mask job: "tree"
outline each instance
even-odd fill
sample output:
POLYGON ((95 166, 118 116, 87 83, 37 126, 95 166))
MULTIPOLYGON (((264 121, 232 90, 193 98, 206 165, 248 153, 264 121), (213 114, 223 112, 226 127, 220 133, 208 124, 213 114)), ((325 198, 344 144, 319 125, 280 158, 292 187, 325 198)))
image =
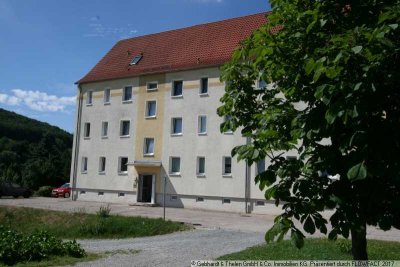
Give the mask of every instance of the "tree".
POLYGON ((221 99, 223 104, 218 110, 219 116, 227 116, 231 119, 221 125, 222 132, 228 129, 240 130, 243 136, 250 138, 251 143, 233 148, 232 154, 240 160, 247 160, 250 164, 266 157, 271 161, 266 171, 256 176, 255 180, 267 199, 274 199, 276 204, 283 203, 283 213, 275 219, 274 225, 266 234, 266 242, 281 240, 289 231, 294 244, 300 248, 304 243, 304 232, 295 226, 294 220, 300 221, 305 232, 313 234, 317 231, 328 234, 327 221, 320 213, 326 209, 334 209, 334 213, 329 219, 331 226, 328 237, 335 240, 339 234, 346 238, 351 234, 353 259, 358 260, 368 260, 366 245, 366 225, 377 226, 383 230, 400 227, 400 92, 399 88, 400 80, 400 34, 399 30, 400 12, 400 1, 361 0, 357 1, 271 0, 272 13, 268 14, 268 23, 257 30, 234 52, 232 60, 223 66, 221 79, 227 83, 225 95, 221 99), (298 158, 293 160, 286 159, 283 153, 292 150, 298 152, 298 158), (257 80, 265 81, 270 84, 257 90, 254 85, 257 80))

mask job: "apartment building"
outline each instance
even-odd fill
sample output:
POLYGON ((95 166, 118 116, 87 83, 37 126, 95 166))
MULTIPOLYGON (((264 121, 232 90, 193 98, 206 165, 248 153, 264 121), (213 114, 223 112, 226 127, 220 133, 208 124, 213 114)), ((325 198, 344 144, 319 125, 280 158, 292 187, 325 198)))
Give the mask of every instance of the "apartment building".
MULTIPOLYGON (((237 18, 123 40, 118 42, 77 84, 78 89, 76 123, 71 171, 72 196, 74 200, 154 204, 162 204, 165 195, 166 206, 241 212, 263 212, 269 204, 265 200, 263 194, 254 183, 254 176, 266 168, 266 160, 250 167, 230 156, 232 148, 247 141, 240 133, 220 132, 220 125, 224 120, 216 112, 224 92, 224 83, 220 81, 220 66, 229 60, 235 48, 256 29, 268 21, 264 13, 237 18)), ((255 87, 263 86, 255 82, 255 87)))

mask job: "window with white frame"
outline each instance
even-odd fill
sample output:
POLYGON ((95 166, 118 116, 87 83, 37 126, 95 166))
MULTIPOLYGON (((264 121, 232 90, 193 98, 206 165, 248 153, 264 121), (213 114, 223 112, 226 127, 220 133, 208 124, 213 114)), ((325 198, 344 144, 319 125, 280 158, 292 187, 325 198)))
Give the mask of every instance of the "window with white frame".
POLYGON ((265 159, 261 159, 263 160, 259 160, 256 164, 256 175, 257 175, 265 171, 265 159))
POLYGON ((154 100, 150 100, 152 101, 147 101, 146 104, 146 118, 152 118, 156 117, 156 101, 154 100))
POLYGON ((82 173, 86 173, 88 169, 88 158, 86 157, 82 157, 82 161, 81 170, 82 173))
POLYGON ((170 157, 170 174, 180 174, 180 157, 170 157))
POLYGON ((90 122, 89 124, 88 122, 84 124, 84 138, 90 138, 90 122))
POLYGON ((127 168, 128 158, 126 157, 119 157, 119 161, 118 170, 119 173, 127 173, 127 168))
POLYGON ((232 171, 232 158, 230 157, 223 157, 223 175, 231 175, 232 171))
POLYGON ((198 134, 206 134, 207 132, 207 116, 205 115, 200 115, 198 118, 198 134))
POLYGON ((208 92, 208 78, 206 77, 204 77, 200 79, 200 92, 198 92, 202 95, 207 94, 208 92))
POLYGON ((111 91, 111 89, 110 88, 106 88, 104 91, 104 99, 103 97, 104 104, 109 104, 110 102, 111 93, 110 95, 111 91))
POLYGON ((171 134, 174 135, 181 135, 182 133, 182 118, 172 118, 171 123, 171 134))
POLYGON ((108 122, 102 122, 102 125, 101 136, 104 138, 108 136, 108 122))
POLYGON ((93 97, 93 91, 88 91, 87 94, 86 101, 86 105, 92 105, 93 97))
POLYGON ((123 102, 127 102, 132 100, 132 86, 126 86, 125 88, 124 86, 123 93, 123 102))
POLYGON ((121 120, 120 131, 120 136, 123 137, 128 137, 130 133, 130 121, 128 120, 123 120, 122 122, 121 120))
POLYGON ((183 81, 181 80, 177 80, 179 81, 173 81, 173 86, 171 95, 175 97, 182 96, 183 94, 183 81))
POLYGON ((145 138, 144 141, 144 152, 143 152, 145 156, 150 156, 154 155, 154 138, 145 138))
POLYGON ((158 89, 158 82, 148 82, 147 85, 147 91, 154 91, 158 89))
POLYGON ((106 168, 106 158, 104 157, 100 157, 99 160, 99 173, 104 173, 106 168))
POLYGON ((205 157, 197 157, 197 168, 196 172, 198 176, 204 176, 205 174, 205 157))

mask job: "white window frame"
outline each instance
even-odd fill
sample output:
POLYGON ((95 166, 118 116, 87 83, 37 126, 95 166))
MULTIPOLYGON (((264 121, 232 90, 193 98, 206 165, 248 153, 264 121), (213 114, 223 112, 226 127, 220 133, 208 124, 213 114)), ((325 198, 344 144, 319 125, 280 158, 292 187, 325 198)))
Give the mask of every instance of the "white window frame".
POLYGON ((111 88, 108 88, 108 87, 104 89, 103 94, 103 101, 104 105, 109 105, 111 102, 111 88), (107 96, 106 92, 108 92, 108 100, 107 102, 106 96, 107 96))
POLYGON ((183 79, 174 79, 176 80, 172 80, 171 95, 172 98, 183 98, 184 84, 184 83, 183 79), (182 91, 180 95, 174 95, 175 88, 174 84, 175 86, 175 82, 182 82, 182 91))
POLYGON ((145 118, 148 119, 153 119, 157 117, 157 101, 152 99, 150 100, 146 100, 145 105, 146 105, 145 112, 145 118), (148 114, 149 112, 149 104, 150 102, 154 102, 155 104, 155 113, 154 115, 150 115, 148 114))
POLYGON ((225 177, 232 177, 232 157, 230 156, 223 156, 222 169, 223 167, 222 171, 222 175, 225 177), (226 158, 230 158, 231 162, 231 166, 230 169, 231 167, 230 173, 227 173, 226 170, 226 158))
POLYGON ((102 156, 100 157, 99 158, 99 174, 104 174, 106 169, 106 157, 102 156), (104 164, 104 169, 102 169, 103 167, 104 164))
POLYGON ((108 134, 109 126, 108 128, 109 124, 108 121, 102 121, 101 132, 101 137, 104 138, 108 138, 108 134), (106 124, 107 126, 107 130, 106 134, 104 134, 105 126, 106 124))
POLYGON ((174 117, 172 118, 171 119, 171 131, 170 129, 171 136, 182 136, 183 134, 183 118, 181 117, 174 117), (174 133, 174 121, 178 119, 182 120, 181 121, 181 132, 179 133, 174 133))
POLYGON ((147 92, 157 91, 159 87, 158 88, 158 81, 150 81, 146 83, 146 88, 147 92), (156 88, 149 88, 149 84, 156 84, 157 86, 156 88))
POLYGON ((88 90, 86 93, 86 106, 92 106, 93 104, 93 90, 88 90))
POLYGON ((173 176, 179 176, 181 173, 181 157, 175 156, 171 156, 169 162, 169 174, 173 176), (179 172, 172 172, 172 165, 173 159, 179 159, 179 172))
POLYGON ((199 91, 199 95, 202 96, 207 96, 209 92, 209 77, 205 76, 204 76, 202 77, 201 77, 199 82, 200 84, 199 91), (207 90, 206 92, 202 92, 203 80, 203 79, 207 79, 207 90))
POLYGON ((146 137, 144 138, 143 149, 143 155, 146 156, 154 156, 155 146, 155 138, 153 137, 146 137), (153 151, 150 153, 146 151, 147 145, 147 140, 151 140, 152 139, 153 141, 153 151))
POLYGON ((196 173, 197 177, 205 177, 206 175, 205 176, 206 170, 206 161, 204 156, 198 156, 196 162, 196 173), (204 171, 202 172, 200 172, 200 159, 204 159, 204 171))
POLYGON ((88 157, 82 157, 81 162, 81 173, 86 174, 88 171, 88 157))
POLYGON ((84 125, 84 136, 83 134, 84 139, 90 139, 91 127, 91 123, 89 122, 85 122, 84 125))
POLYGON ((198 118, 198 135, 207 135, 207 115, 199 115, 198 118), (205 130, 203 133, 201 130, 201 118, 204 117, 205 119, 205 130))
POLYGON ((122 159, 125 158, 127 159, 127 163, 129 162, 129 158, 124 156, 120 156, 118 159, 118 174, 127 174, 128 172, 128 167, 126 167, 127 169, 126 171, 122 171, 122 159))
POLYGON ((128 120, 122 119, 124 120, 120 120, 120 130, 119 132, 120 138, 126 138, 130 137, 131 129, 131 125, 130 120, 128 120), (123 123, 125 122, 129 122, 129 129, 128 127, 129 132, 128 135, 123 135, 123 123))
POLYGON ((122 103, 131 103, 133 99, 133 86, 131 85, 128 85, 124 86, 122 90, 123 90, 122 95, 122 103), (125 90, 127 87, 131 87, 131 98, 128 100, 125 99, 126 95, 126 91, 125 90))

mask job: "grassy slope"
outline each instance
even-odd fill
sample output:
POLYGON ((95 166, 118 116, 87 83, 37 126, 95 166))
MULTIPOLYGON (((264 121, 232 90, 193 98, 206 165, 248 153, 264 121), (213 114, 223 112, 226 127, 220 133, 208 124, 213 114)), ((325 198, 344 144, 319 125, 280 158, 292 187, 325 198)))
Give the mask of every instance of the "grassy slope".
MULTIPOLYGON (((277 243, 268 244, 257 246, 235 253, 226 255, 218 258, 222 260, 351 260, 352 256, 350 251, 351 245, 349 240, 338 240, 335 242, 324 239, 306 239, 304 247, 300 250, 294 247, 294 246, 291 242, 287 240, 277 243)), ((393 242, 373 240, 368 240, 368 251, 370 260, 400 260, 400 242, 393 242)))
POLYGON ((26 208, 4 207, 0 207, 0 223, 11 227, 21 232, 30 233, 36 230, 45 230, 61 238, 71 239, 94 238, 121 238, 151 236, 165 234, 190 229, 189 226, 174 222, 168 221, 164 221, 161 219, 153 219, 137 217, 111 216, 107 218, 101 218, 95 214, 75 213, 71 213, 45 210, 26 208))

